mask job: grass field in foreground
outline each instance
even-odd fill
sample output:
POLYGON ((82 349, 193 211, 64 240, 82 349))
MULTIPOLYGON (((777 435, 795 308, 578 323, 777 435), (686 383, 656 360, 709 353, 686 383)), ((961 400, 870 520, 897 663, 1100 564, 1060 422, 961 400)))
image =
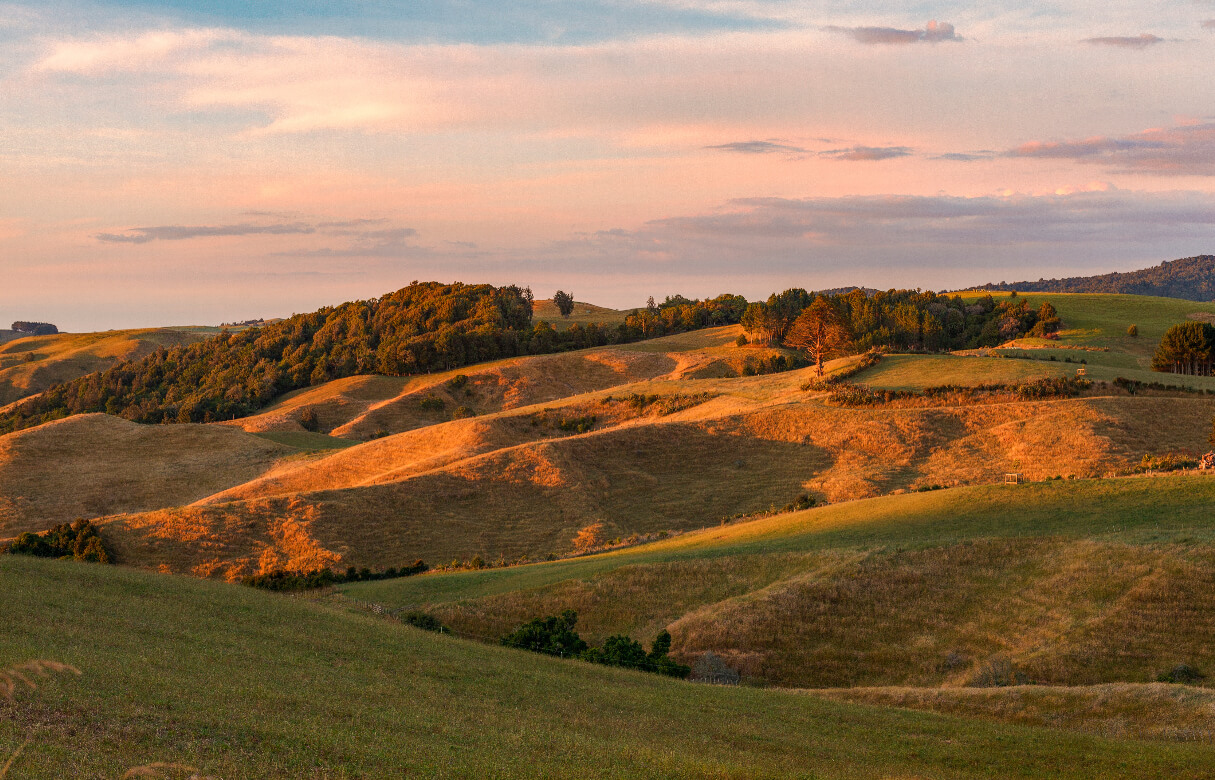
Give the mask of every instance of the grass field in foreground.
POLYGON ((9 774, 15 778, 115 778, 134 766, 163 761, 189 765, 210 777, 517 777, 1088 778, 1211 777, 1215 746, 1111 740, 1038 728, 1002 725, 932 714, 837 703, 779 691, 705 686, 470 643, 411 629, 369 616, 332 611, 314 603, 231 586, 101 566, 0 557, 0 591, 5 594, 6 628, 0 635, 0 668, 39 657, 73 665, 82 673, 39 680, 38 691, 20 690, 15 702, 0 702, 0 761, 31 739, 9 774))

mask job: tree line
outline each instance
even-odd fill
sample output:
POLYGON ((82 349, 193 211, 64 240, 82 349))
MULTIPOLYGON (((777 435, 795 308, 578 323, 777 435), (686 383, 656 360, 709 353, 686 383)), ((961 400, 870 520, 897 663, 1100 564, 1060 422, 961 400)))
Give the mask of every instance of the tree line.
POLYGON ((241 417, 255 413, 283 393, 353 375, 373 373, 396 376, 442 371, 491 360, 631 342, 700 328, 738 323, 747 300, 729 294, 703 301, 674 296, 663 303, 634 311, 617 325, 575 324, 560 332, 545 321, 532 323, 533 294, 527 288, 417 282, 380 298, 346 303, 235 333, 223 333, 202 342, 157 351, 141 359, 122 362, 109 369, 54 386, 0 414, 0 434, 75 414, 104 411, 140 423, 198 423, 241 417))
POLYGON ((957 296, 939 295, 931 291, 893 290, 871 295, 860 289, 841 294, 813 294, 797 287, 769 297, 767 301, 748 304, 740 321, 754 342, 781 345, 806 352, 816 364, 821 376, 823 362, 831 357, 876 349, 932 352, 995 346, 1026 335, 1051 336, 1062 326, 1056 310, 1048 301, 1035 310, 1015 296, 996 302, 990 294, 970 303, 957 296))

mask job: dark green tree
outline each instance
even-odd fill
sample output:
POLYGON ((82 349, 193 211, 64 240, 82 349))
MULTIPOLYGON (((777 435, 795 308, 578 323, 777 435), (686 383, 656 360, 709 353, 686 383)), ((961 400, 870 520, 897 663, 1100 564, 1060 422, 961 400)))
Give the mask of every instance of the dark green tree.
POLYGON ((572 294, 561 290, 557 290, 553 297, 553 301, 562 317, 567 318, 572 314, 575 302, 572 294))
POLYGON ((1215 326, 1201 322, 1185 322, 1171 326, 1165 333, 1154 355, 1151 367, 1154 371, 1203 376, 1210 375, 1215 361, 1215 326))

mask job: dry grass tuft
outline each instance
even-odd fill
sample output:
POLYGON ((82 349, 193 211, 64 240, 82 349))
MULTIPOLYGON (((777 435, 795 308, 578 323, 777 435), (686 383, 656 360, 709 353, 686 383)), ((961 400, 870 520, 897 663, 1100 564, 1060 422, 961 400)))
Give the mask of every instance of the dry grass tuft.
POLYGON ((55 674, 65 674, 69 673, 78 676, 82 674, 78 669, 71 665, 44 659, 38 659, 0 669, 0 699, 12 701, 16 698, 16 694, 23 686, 31 690, 38 689, 34 679, 46 677, 55 674))

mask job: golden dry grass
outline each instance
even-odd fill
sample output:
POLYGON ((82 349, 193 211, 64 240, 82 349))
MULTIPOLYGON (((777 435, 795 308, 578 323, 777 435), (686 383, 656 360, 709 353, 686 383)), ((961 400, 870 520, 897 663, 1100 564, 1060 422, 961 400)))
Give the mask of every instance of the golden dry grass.
POLYGON ((56 383, 68 381, 92 372, 105 370, 121 361, 141 358, 162 347, 172 347, 201 340, 203 335, 179 330, 163 329, 128 330, 78 334, 64 333, 47 336, 31 336, 0 343, 0 406, 37 393, 56 383))
POLYGON ((1215 691, 1189 686, 1158 683, 1111 683, 1091 686, 1015 686, 999 688, 951 688, 867 687, 836 689, 808 689, 804 693, 826 699, 930 711, 1028 725, 1067 729, 1114 739, 1138 739, 1210 742, 1215 741, 1215 691))
POLYGON ((12 537, 26 531, 39 531, 74 519, 186 504, 261 475, 278 460, 296 450, 229 428, 199 425, 143 426, 110 415, 92 414, 71 417, 0 437, 0 537, 12 537))
MULTIPOLYGON (((488 560, 568 552, 579 529, 601 521, 607 538, 716 525, 724 518, 781 507, 805 492, 835 503, 923 486, 991 483, 1010 470, 1038 479, 1062 475, 1091 476, 1130 469, 1145 453, 1203 446, 1215 402, 1209 399, 1117 397, 911 409, 840 409, 811 400, 757 401, 728 394, 667 417, 616 420, 579 436, 530 427, 528 410, 431 426, 307 460, 284 462, 263 476, 207 498, 202 505, 116 519, 108 534, 123 537, 128 562, 233 577, 255 570, 265 548, 279 550, 266 560, 318 560, 331 556, 344 565, 393 567, 420 557, 432 563, 482 556, 488 560), (313 545, 284 550, 265 534, 273 524, 306 512, 313 545)), ((715 389, 753 380, 712 380, 715 389)))

